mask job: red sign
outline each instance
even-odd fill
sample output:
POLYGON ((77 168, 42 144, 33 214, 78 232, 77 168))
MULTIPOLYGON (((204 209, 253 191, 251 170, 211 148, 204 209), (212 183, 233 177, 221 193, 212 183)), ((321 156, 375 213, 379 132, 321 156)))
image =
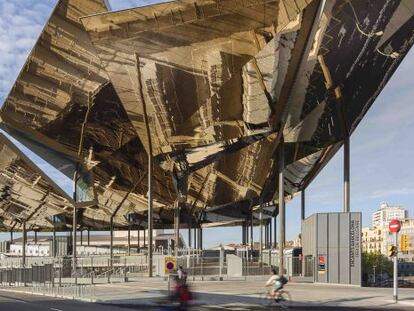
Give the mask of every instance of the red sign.
POLYGON ((319 256, 319 262, 320 266, 321 264, 325 264, 325 256, 319 256))
POLYGON ((398 233, 400 231, 401 227, 401 222, 398 220, 394 220, 396 219, 389 221, 389 231, 393 233, 398 233))

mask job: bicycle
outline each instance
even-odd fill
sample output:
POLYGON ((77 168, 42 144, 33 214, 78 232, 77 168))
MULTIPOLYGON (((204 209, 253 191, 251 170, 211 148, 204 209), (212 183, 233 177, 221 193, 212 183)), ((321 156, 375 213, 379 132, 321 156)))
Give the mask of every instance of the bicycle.
POLYGON ((271 290, 272 289, 267 289, 265 292, 260 295, 260 301, 262 306, 267 307, 272 307, 277 306, 283 309, 287 309, 290 305, 292 300, 291 301, 291 296, 289 292, 285 290, 281 290, 277 291, 275 295, 272 295, 271 290))

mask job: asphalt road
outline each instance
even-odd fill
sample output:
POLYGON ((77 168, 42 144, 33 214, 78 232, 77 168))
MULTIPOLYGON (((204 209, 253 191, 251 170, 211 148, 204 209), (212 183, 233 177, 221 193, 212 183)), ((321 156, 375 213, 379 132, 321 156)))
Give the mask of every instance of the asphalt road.
POLYGON ((0 310, 3 311, 84 311, 126 311, 127 309, 119 307, 102 305, 90 303, 86 303, 70 300, 57 299, 49 297, 15 293, 0 291, 0 310))
MULTIPOLYGON (((86 303, 72 300, 66 300, 42 296, 36 296, 28 294, 15 293, 2 291, 0 289, 0 311, 11 311, 116 311, 139 310, 150 310, 148 307, 130 306, 123 305, 125 306, 106 305, 90 303, 86 303)), ((203 306, 195 307, 191 310, 197 311, 224 310, 252 311, 255 310, 281 310, 278 308, 258 308, 258 306, 249 306, 241 304, 236 305, 231 305, 209 306, 210 307, 203 306)), ((378 307, 372 308, 363 308, 359 309, 354 307, 350 308, 334 307, 304 307, 292 307, 288 310, 297 311, 325 310, 328 311, 350 311, 361 310, 365 311, 372 310, 382 310, 378 307)), ((391 308, 391 310, 400 310, 404 311, 412 310, 412 307, 404 308, 402 305, 401 308, 391 308)), ((154 308, 153 310, 166 310, 161 308, 154 308)))

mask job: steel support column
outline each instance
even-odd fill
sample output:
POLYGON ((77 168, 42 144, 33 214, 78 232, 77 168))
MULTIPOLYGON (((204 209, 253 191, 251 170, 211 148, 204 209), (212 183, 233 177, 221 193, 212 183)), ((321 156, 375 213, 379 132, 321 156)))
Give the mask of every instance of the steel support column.
POLYGON ((301 192, 301 220, 302 222, 305 218, 305 190, 304 188, 301 192))
POLYGON ((245 245, 248 246, 249 244, 250 239, 249 234, 249 221, 248 217, 246 217, 245 222, 245 227, 246 241, 245 245))
POLYGON ((272 218, 270 218, 269 221, 269 249, 271 249, 273 244, 272 237, 273 237, 272 232, 273 228, 272 227, 272 218))
POLYGON ((77 282, 77 210, 76 203, 73 207, 73 224, 72 241, 73 245, 72 246, 72 250, 73 268, 73 272, 75 283, 76 286, 77 282))
POLYGON ((193 229, 194 237, 194 249, 198 249, 198 242, 197 231, 198 229, 195 225, 193 229))
POLYGON ((80 230, 80 245, 83 246, 83 230, 80 230))
POLYGON ((140 253, 140 231, 141 231, 139 227, 138 226, 137 233, 137 253, 140 253))
POLYGON ((13 244, 14 240, 13 235, 13 231, 10 231, 10 243, 13 244))
POLYGON ((36 246, 37 244, 38 238, 36 229, 34 232, 34 242, 36 246))
POLYGON ((273 218, 274 235, 274 247, 276 250, 277 246, 277 217, 276 214, 273 218))
POLYGON ((178 256, 179 242, 180 219, 180 215, 181 203, 178 201, 176 201, 176 205, 174 211, 174 231, 175 229, 174 236, 174 256, 176 257, 178 256))
MULTIPOLYGON (((153 158, 152 141, 146 103, 144 93, 143 83, 141 77, 140 59, 138 53, 135 54, 136 62, 136 67, 138 75, 138 93, 140 100, 142 104, 142 108, 148 143, 148 193, 147 191, 148 199, 148 276, 151 277, 153 276, 153 246, 152 248, 153 240, 153 189, 152 185, 153 163, 153 158)), ((145 242, 145 235, 144 237, 144 244, 145 242)))
POLYGON ((88 229, 87 232, 87 245, 90 246, 90 229, 88 229))
POLYGON ((245 245, 246 241, 245 232, 246 234, 245 230, 245 226, 244 222, 241 226, 242 240, 242 245, 245 245))
POLYGON ((110 263, 111 269, 113 266, 113 230, 114 228, 113 217, 111 217, 110 222, 110 263))
POLYGON ((278 194, 279 216, 279 275, 284 275, 284 259, 285 241, 285 237, 286 227, 285 229, 286 221, 285 207, 284 194, 284 169, 285 165, 284 160, 284 141, 282 137, 278 150, 278 194))
MULTIPOLYGON (((72 228, 72 265, 74 280, 75 285, 77 285, 77 204, 76 206, 77 198, 77 188, 78 174, 79 164, 77 164, 76 167, 73 180, 73 201, 74 201, 72 217, 73 217, 72 228)), ((81 140, 78 154, 81 155, 82 137, 81 135, 81 140)))
POLYGON ((346 133, 344 140, 344 201, 343 212, 349 213, 350 211, 350 136, 346 133))
POLYGON ((262 200, 260 200, 260 204, 259 219, 259 234, 260 232, 259 239, 259 250, 260 266, 262 266, 263 260, 263 211, 262 200))
POLYGON ((191 248, 192 241, 191 237, 192 239, 191 232, 191 224, 189 220, 188 227, 188 248, 191 248))
POLYGON ((201 251, 203 248, 203 230, 201 226, 199 228, 199 247, 201 251))
POLYGON ((129 222, 128 224, 128 244, 127 253, 129 257, 131 253, 131 227, 129 222))
POLYGON ((251 219, 250 234, 250 245, 252 253, 253 255, 254 245, 254 218, 253 213, 252 211, 250 215, 251 219))
POLYGON ((26 221, 23 221, 22 228, 22 236, 23 234, 22 241, 22 266, 25 267, 26 265, 26 250, 27 238, 26 225, 26 221))
POLYGON ((53 230, 52 247, 52 255, 55 259, 56 255, 56 231, 55 224, 56 220, 55 217, 57 216, 53 216, 53 230))

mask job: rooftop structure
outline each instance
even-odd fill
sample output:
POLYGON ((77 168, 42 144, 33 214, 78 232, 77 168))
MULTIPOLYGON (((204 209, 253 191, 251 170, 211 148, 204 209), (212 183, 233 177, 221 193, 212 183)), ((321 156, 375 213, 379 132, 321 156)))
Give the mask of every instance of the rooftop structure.
POLYGON ((75 218, 77 229, 88 228, 100 230, 148 227, 148 156, 154 160, 152 192, 155 228, 172 228, 178 199, 181 205, 179 221, 182 226, 198 227, 209 224, 237 225, 249 218, 256 225, 259 221, 258 205, 263 205, 263 217, 266 222, 279 213, 277 198, 287 201, 306 188, 340 148, 361 121, 414 42, 414 4, 410 1, 309 1, 262 0, 256 1, 211 0, 205 1, 182 0, 109 13, 104 0, 65 0, 58 3, 34 47, 1 110, 0 183, 0 202, 1 230, 22 230, 24 226, 35 230, 72 229, 75 218), (58 172, 58 178, 49 176, 38 164, 24 156, 18 144, 24 145, 58 172), (75 191, 59 185, 56 180, 76 180, 75 191), (284 172, 284 182, 277 182, 279 172, 284 172))

